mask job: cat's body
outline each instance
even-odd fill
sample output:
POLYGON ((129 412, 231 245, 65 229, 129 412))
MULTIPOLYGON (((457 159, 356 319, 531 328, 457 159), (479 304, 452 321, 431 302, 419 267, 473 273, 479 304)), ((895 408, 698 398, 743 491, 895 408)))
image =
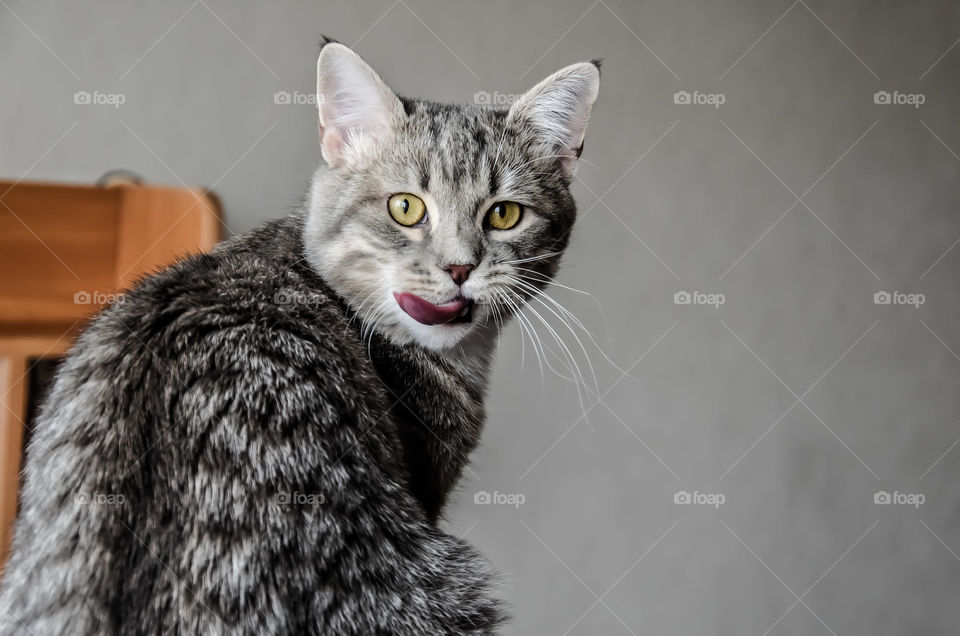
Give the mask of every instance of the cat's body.
POLYGON ((431 464, 438 444, 444 445, 443 470, 457 472, 480 435, 483 377, 463 373, 439 355, 411 345, 398 347, 378 339, 371 345, 376 360, 395 375, 382 379, 351 316, 304 260, 301 239, 302 216, 295 215, 222 245, 210 255, 195 257, 149 280, 93 323, 70 356, 44 409, 30 453, 24 503, 0 612, 9 623, 3 633, 21 633, 20 621, 36 634, 166 632, 175 628, 187 633, 487 633, 500 615, 490 595, 490 576, 483 560, 466 544, 435 529, 433 521, 457 474, 440 476, 431 464), (36 536, 54 545, 37 555, 36 536), (417 401, 411 388, 431 397, 431 404, 417 401))
POLYGON ((399 100, 361 59, 344 46, 327 44, 318 63, 321 145, 326 166, 318 170, 302 210, 147 278, 90 325, 67 358, 41 411, 27 455, 26 476, 12 553, 0 587, 0 634, 228 633, 313 634, 492 634, 503 619, 488 565, 470 546, 436 528, 437 519, 480 436, 490 356, 503 323, 552 279, 576 213, 568 185, 600 78, 596 64, 574 64, 542 82, 506 111, 399 100))

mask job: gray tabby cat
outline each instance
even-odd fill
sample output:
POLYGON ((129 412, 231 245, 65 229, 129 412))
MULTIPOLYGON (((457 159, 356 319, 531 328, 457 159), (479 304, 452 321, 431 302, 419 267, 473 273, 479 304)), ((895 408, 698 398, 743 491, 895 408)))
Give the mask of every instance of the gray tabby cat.
POLYGON ((319 125, 324 166, 317 171, 303 209, 148 278, 91 324, 68 356, 42 409, 28 453, 21 511, 0 597, 0 633, 65 634, 163 633, 244 634, 485 634, 494 632, 504 617, 490 591, 495 581, 484 560, 464 542, 439 530, 436 521, 482 431, 484 390, 499 326, 554 275, 576 213, 569 186, 599 82, 597 63, 573 64, 544 80, 506 109, 445 105, 397 97, 355 53, 338 43, 325 43, 318 60, 319 125))

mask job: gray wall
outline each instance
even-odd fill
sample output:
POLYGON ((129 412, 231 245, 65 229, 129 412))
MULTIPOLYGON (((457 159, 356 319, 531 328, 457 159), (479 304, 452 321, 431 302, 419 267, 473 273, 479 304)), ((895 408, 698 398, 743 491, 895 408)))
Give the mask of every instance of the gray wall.
POLYGON ((603 83, 575 190, 583 212, 560 280, 593 296, 555 289, 554 296, 581 317, 600 349, 584 337, 602 398, 599 403, 582 352, 579 359, 591 391, 579 401, 573 382, 540 371, 528 340, 522 367, 518 325, 504 335, 490 398, 490 427, 449 516, 448 526, 477 544, 504 574, 502 595, 513 604, 515 634, 765 634, 895 634, 956 633, 960 620, 960 490, 955 486, 960 469, 960 330, 957 276, 960 259, 960 131, 957 127, 960 13, 953 3, 846 2, 630 3, 615 0, 511 3, 408 0, 369 2, 61 2, 6 0, 0 8, 0 175, 89 182, 111 167, 129 167, 155 182, 213 185, 224 201, 228 228, 238 233, 283 213, 297 199, 319 155, 312 106, 274 104, 275 91, 312 93, 318 33, 352 43, 400 93, 469 102, 478 90, 516 93, 565 63, 603 56, 603 83), (125 95, 120 108, 73 104, 73 93, 83 90, 125 95), (924 294, 921 307, 874 304, 877 291, 924 294), (681 290, 725 295, 720 307, 674 304, 681 290), (921 506, 874 504, 877 490, 925 495, 921 506), (720 507, 674 504, 678 491, 724 495, 720 507), (873 103, 879 90, 924 95, 922 106, 873 103), (478 491, 524 495, 521 506, 474 504, 478 491), (725 96, 721 106, 673 103, 681 90, 725 96))

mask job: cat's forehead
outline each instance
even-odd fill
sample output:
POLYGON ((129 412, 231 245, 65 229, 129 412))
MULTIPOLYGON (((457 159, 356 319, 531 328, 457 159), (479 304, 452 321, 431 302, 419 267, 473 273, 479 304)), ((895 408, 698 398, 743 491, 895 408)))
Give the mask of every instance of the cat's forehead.
POLYGON ((401 98, 408 122, 413 130, 436 136, 442 135, 444 131, 468 131, 478 133, 503 129, 507 114, 506 110, 474 105, 441 103, 425 100, 401 98))
POLYGON ((447 104, 404 98, 405 120, 392 148, 394 158, 399 160, 395 165, 407 181, 419 186, 420 190, 436 194, 448 199, 477 199, 494 194, 499 188, 504 166, 510 164, 507 160, 515 151, 505 130, 507 115, 505 111, 480 106, 447 104))
POLYGON ((406 113, 405 132, 406 142, 431 155, 434 159, 473 164, 479 163, 485 157, 489 159, 512 146, 510 135, 505 135, 507 112, 483 106, 447 104, 416 100, 403 100, 406 113))

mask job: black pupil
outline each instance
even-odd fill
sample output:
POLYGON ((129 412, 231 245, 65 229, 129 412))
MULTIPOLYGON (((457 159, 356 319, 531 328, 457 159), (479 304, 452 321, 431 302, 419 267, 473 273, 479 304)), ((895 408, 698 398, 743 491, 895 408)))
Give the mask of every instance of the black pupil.
POLYGON ((403 199, 401 206, 404 214, 408 213, 409 209, 409 202, 407 199, 403 199))
POLYGON ((505 217, 506 213, 506 211, 505 206, 496 206, 495 211, 501 218, 505 217))

